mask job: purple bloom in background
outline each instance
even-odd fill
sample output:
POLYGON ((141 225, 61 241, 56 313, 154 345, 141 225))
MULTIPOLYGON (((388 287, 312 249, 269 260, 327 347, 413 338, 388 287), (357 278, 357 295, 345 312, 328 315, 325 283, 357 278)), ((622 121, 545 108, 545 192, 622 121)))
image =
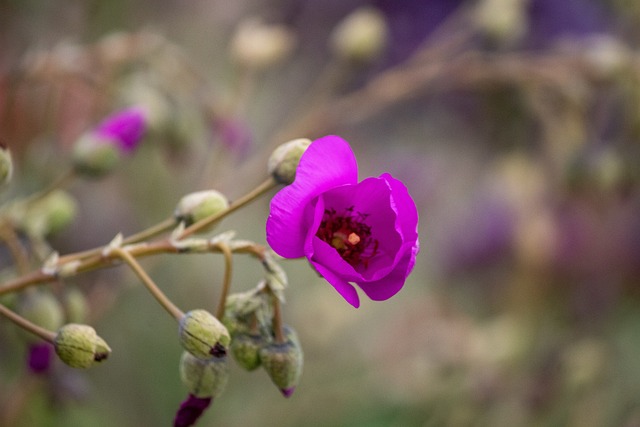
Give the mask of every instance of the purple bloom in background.
POLYGON ((313 142, 301 157, 294 182, 277 193, 272 200, 266 227, 267 241, 276 253, 287 258, 307 257, 312 266, 354 307, 359 307, 359 298, 353 283, 360 287, 371 300, 385 300, 396 294, 402 287, 414 265, 419 246, 417 230, 418 216, 415 204, 404 185, 387 173, 358 182, 358 169, 356 159, 347 142, 336 136, 326 136, 313 142))
POLYGON ((192 394, 189 394, 188 398, 182 403, 175 417, 173 427, 186 427, 194 425, 212 401, 212 397, 201 398, 197 397, 192 394))
POLYGON ((146 117, 144 110, 138 107, 131 107, 117 112, 107 117, 92 130, 92 134, 115 142, 121 151, 126 152, 132 152, 137 146, 142 139, 147 128, 146 117))
POLYGON ((54 346, 47 342, 40 342, 28 346, 27 365, 30 371, 35 374, 42 374, 48 372, 52 363, 54 352, 54 346))

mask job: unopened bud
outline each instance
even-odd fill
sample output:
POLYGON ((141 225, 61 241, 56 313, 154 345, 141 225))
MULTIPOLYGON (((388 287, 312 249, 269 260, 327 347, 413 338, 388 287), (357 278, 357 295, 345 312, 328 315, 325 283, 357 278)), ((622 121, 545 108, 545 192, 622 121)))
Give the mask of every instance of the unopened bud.
POLYGON ((106 118, 91 131, 81 136, 75 144, 72 155, 74 167, 77 172, 92 177, 100 177, 110 172, 116 166, 121 153, 131 153, 141 141, 146 131, 147 123, 146 112, 140 108, 133 107, 114 113, 106 118))
POLYGON ((260 348, 264 345, 264 341, 260 335, 238 334, 233 337, 231 344, 231 353, 238 364, 247 371, 252 371, 259 367, 261 363, 259 354, 260 348))
MULTIPOLYGON (((49 330, 56 330, 62 326, 64 318, 63 310, 57 299, 49 292, 45 290, 36 290, 32 292, 27 292, 18 300, 17 311, 21 316, 39 326, 49 330)), ((30 340, 33 336, 28 334, 30 340)))
POLYGON ((229 207, 228 199, 220 192, 213 190, 207 190, 190 193, 182 198, 175 209, 174 216, 178 221, 182 221, 188 226, 203 219, 219 213, 225 210, 229 207))
POLYGON ((86 176, 96 178, 104 176, 113 170, 117 164, 120 157, 120 152, 114 143, 106 142, 102 137, 89 133, 81 136, 76 142, 73 149, 72 158, 74 169, 77 173, 86 176))
POLYGON ((208 312, 204 310, 196 309, 185 314, 180 321, 179 328, 180 341, 184 349, 196 357, 203 359, 219 358, 225 356, 226 350, 230 343, 230 336, 226 328, 218 319, 208 312))
POLYGON ((71 323, 60 328, 54 340, 54 344, 56 353, 63 362, 72 367, 77 368, 88 368, 108 358, 112 350, 103 339, 97 335, 96 331, 91 326, 71 323))
POLYGON ((217 397, 222 393, 227 383, 229 375, 229 366, 227 357, 223 357, 206 360, 196 357, 190 353, 185 351, 182 355, 180 362, 180 376, 183 383, 188 389, 191 394, 199 398, 208 397, 217 397))
POLYGON ((56 190, 27 206, 28 210, 22 214, 21 218, 17 218, 17 221, 21 222, 21 226, 28 234, 36 236, 43 236, 53 234, 65 228, 72 222, 76 215, 77 211, 77 204, 74 198, 67 192, 63 190, 56 190))
POLYGON ((265 370, 268 374, 272 381, 280 390, 285 397, 290 397, 298 384, 302 372, 303 364, 303 352, 295 333, 292 329, 288 328, 286 335, 287 341, 283 343, 274 342, 262 348, 259 353, 261 363, 265 370))
POLYGON ((240 24, 231 42, 231 56, 241 65, 249 68, 258 69, 263 69, 271 66, 277 63, 286 57, 292 51, 295 44, 295 38, 292 32, 280 25, 271 25, 265 24, 256 19, 250 19, 240 24))
POLYGON ((331 41, 333 50, 336 55, 344 59, 359 62, 368 62, 378 57, 382 52, 386 45, 388 36, 388 28, 383 14, 375 8, 369 7, 362 7, 353 12, 340 22, 333 32, 331 41))
POLYGON ((2 143, 0 141, 0 186, 7 184, 11 180, 13 172, 13 165, 11 153, 8 147, 7 147, 2 143))
POLYGON ((298 165, 302 156, 311 143, 311 139, 299 138, 279 145, 272 153, 268 160, 268 173, 271 174, 276 181, 283 184, 290 184, 294 181, 298 165))

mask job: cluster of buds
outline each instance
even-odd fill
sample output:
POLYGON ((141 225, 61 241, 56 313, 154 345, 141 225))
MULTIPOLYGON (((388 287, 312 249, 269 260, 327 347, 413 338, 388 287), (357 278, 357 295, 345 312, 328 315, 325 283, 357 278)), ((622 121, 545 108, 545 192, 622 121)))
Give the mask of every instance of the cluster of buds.
POLYGON ((291 396, 299 382, 303 366, 303 351, 294 329, 289 326, 283 326, 282 337, 278 340, 278 332, 274 331, 272 322, 273 310, 269 303, 270 299, 256 289, 256 291, 240 294, 234 294, 229 297, 224 322, 231 325, 231 354, 240 367, 248 371, 253 371, 260 367, 264 369, 272 381, 285 397, 291 396))

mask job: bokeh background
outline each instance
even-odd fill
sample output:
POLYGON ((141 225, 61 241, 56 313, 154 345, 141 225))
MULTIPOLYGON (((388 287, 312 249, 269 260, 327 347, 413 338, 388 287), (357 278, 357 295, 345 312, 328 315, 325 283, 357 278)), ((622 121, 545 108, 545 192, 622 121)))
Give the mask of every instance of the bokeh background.
MULTIPOLYGON (((143 104, 154 113, 153 129, 138 151, 112 175, 99 181, 75 181, 68 189, 79 205, 76 220, 51 238, 50 244, 62 254, 105 244, 119 232, 129 234, 169 217, 182 194, 213 187, 235 199, 263 180, 269 152, 279 143, 292 138, 339 134, 350 142, 359 160, 361 178, 388 172, 405 182, 419 209, 421 249, 414 271, 401 292, 386 302, 365 301, 355 310, 301 260, 283 262, 290 279, 284 316, 300 335, 306 358, 302 381, 291 399, 284 399, 262 371, 247 373, 234 366, 229 384, 198 424, 204 426, 348 426, 352 427, 471 426, 640 426, 640 167, 640 3, 634 0, 269 0, 203 0, 81 1, 1 0, 0 5, 0 138, 13 150, 15 179, 2 195, 4 201, 38 191, 67 168, 73 141, 108 113, 129 104, 143 104), (383 51, 356 62, 340 56, 332 47, 335 28, 348 14, 362 7, 376 7, 388 25, 383 51), (288 29, 285 47, 257 65, 240 61, 233 41, 238 28, 252 19, 288 29)), ((58 365, 50 379, 32 378, 24 366, 25 346, 12 324, 0 320, 0 424, 10 426, 168 426, 186 393, 176 370, 181 352, 174 324, 125 267, 74 277, 90 304, 90 321, 114 350, 108 362, 82 373, 58 365)), ((220 255, 157 256, 142 262, 159 285, 182 308, 214 308, 224 268, 220 255)), ((241 237, 263 243, 269 196, 223 221, 221 229, 235 229, 241 237)), ((254 260, 237 257, 232 290, 249 290, 261 278, 261 268, 254 260)), ((271 49, 264 34, 251 42, 260 53, 271 49)))

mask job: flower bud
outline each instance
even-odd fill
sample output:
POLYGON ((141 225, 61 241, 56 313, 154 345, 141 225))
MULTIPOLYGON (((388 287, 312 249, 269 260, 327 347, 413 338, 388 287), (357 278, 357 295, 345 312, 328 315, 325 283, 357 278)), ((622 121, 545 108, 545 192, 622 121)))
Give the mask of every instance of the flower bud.
POLYGON ((146 132, 147 123, 146 114, 141 108, 133 107, 115 113, 108 117, 96 126, 92 131, 81 136, 75 144, 72 155, 75 171, 90 177, 100 177, 112 171, 119 159, 120 154, 132 152, 137 146, 146 132))
POLYGON ((11 153, 8 147, 7 147, 2 143, 0 141, 0 186, 7 184, 11 180, 13 172, 13 165, 11 153))
POLYGON ((227 383, 229 375, 229 366, 227 357, 222 357, 204 360, 195 356, 190 353, 185 351, 182 355, 180 362, 180 376, 183 383, 188 389, 190 394, 200 398, 209 397, 217 397, 222 393, 227 383))
POLYGON ((56 353, 63 362, 72 367, 77 368, 88 368, 96 363, 106 359, 112 351, 104 340, 98 336, 93 328, 87 325, 70 323, 60 328, 54 340, 54 344, 56 353))
POLYGON ((358 9, 346 17, 335 29, 332 35, 331 41, 333 50, 337 56, 347 60, 358 62, 368 62, 378 57, 386 46, 388 35, 388 29, 383 14, 375 8, 369 7, 363 7, 358 9))
POLYGON ((228 199, 220 192, 213 190, 205 190, 191 193, 183 197, 178 204, 174 212, 174 216, 178 221, 182 221, 188 226, 198 221, 226 210, 229 206, 228 199))
POLYGON ((290 184, 294 181, 297 167, 303 154, 311 143, 311 139, 299 138, 279 145, 272 153, 268 160, 268 171, 278 183, 286 184, 290 184))
POLYGON ((283 26, 277 25, 267 25, 256 19, 250 19, 240 24, 231 42, 231 54, 234 60, 241 65, 248 68, 259 69, 263 69, 271 66, 277 63, 286 57, 292 51, 295 44, 295 38, 293 34, 283 26))
POLYGON ((77 205, 75 200, 70 194, 63 190, 56 190, 29 205, 27 212, 15 212, 14 215, 20 216, 17 220, 28 234, 34 236, 43 236, 53 234, 65 228, 72 222, 76 215, 77 211, 77 205))
MULTIPOLYGON (((63 323, 64 314, 61 306, 57 299, 49 292, 45 290, 36 290, 32 292, 27 292, 19 299, 16 310, 21 316, 35 324, 49 330, 57 330, 63 323)), ((30 341, 33 336, 28 334, 30 341)))
POLYGON ((260 348, 264 345, 264 341, 260 335, 251 335, 242 333, 234 336, 231 342, 231 353, 238 364, 247 371, 252 371, 259 367, 261 363, 259 354, 260 348))
POLYGON ((179 328, 180 341, 184 349, 196 357, 203 359, 207 359, 223 357, 230 342, 230 336, 226 328, 218 319, 208 312, 200 309, 196 309, 185 314, 180 321, 179 328))
POLYGON ((303 353, 295 332, 288 327, 286 333, 287 340, 284 344, 275 342, 261 348, 259 354, 260 360, 264 368, 273 382, 280 390, 285 397, 290 397, 293 393, 299 381, 302 372, 303 364, 303 353))

